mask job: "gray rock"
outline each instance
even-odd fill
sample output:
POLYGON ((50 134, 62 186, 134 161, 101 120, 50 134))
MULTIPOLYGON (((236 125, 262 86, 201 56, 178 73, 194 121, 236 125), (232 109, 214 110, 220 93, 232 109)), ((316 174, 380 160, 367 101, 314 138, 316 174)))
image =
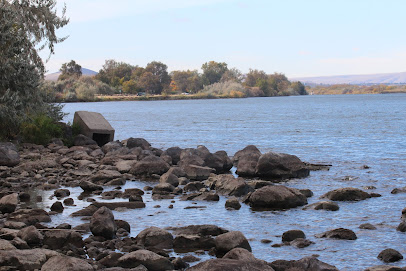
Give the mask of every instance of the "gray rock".
POLYGON ((318 235, 317 234, 316 237, 323 238, 344 239, 345 240, 356 240, 357 238, 356 234, 351 230, 342 228, 338 228, 338 229, 331 230, 318 235))
POLYGON ((17 147, 12 143, 8 142, 0 142, 0 166, 7 166, 12 167, 18 165, 20 162, 20 158, 17 147))
POLYGON ((37 229, 37 228, 33 226, 29 226, 20 230, 18 233, 18 237, 19 237, 26 242, 29 246, 34 247, 32 246, 37 246, 42 244, 43 236, 37 229))
POLYGON ((141 249, 136 251, 131 252, 123 256, 118 259, 119 265, 126 268, 132 268, 136 267, 140 265, 144 265, 149 271, 158 271, 173 270, 174 266, 168 259, 157 254, 151 251, 141 249))
POLYGON ((294 271, 298 270, 303 271, 339 271, 336 267, 323 262, 314 257, 306 257, 299 260, 285 261, 287 260, 278 260, 271 263, 269 264, 276 270, 290 270, 294 271))
POLYGON ((234 155, 233 159, 233 163, 237 168, 236 172, 239 176, 243 176, 252 177, 256 176, 256 169, 258 161, 261 155, 261 153, 255 146, 251 145, 250 145, 239 151, 234 155))
MULTIPOLYGON (((180 157, 182 150, 181 148, 177 147, 171 147, 164 151, 161 156, 162 156, 166 155, 171 157, 172 163, 174 165, 178 164, 179 160, 180 162, 180 157)), ((180 177, 179 175, 178 177, 180 177)))
POLYGON ((10 214, 9 214, 8 218, 11 222, 12 221, 22 222, 28 225, 34 224, 38 222, 48 222, 52 221, 48 213, 42 209, 19 209, 10 214))
POLYGON ((55 256, 46 261, 44 265, 42 266, 41 271, 94 271, 94 269, 92 265, 91 265, 86 261, 82 259, 61 255, 62 256, 55 256))
POLYGON ((290 245, 295 247, 298 248, 302 248, 310 246, 312 244, 314 244, 315 243, 307 239, 301 238, 296 238, 296 239, 290 242, 290 245))
POLYGON ((184 172, 185 170, 186 177, 192 180, 196 180, 200 181, 208 179, 208 178, 210 175, 210 174, 215 172, 216 171, 212 168, 202 166, 194 165, 183 166, 184 172))
POLYGON ((165 230, 161 229, 157 227, 152 227, 145 229, 138 234, 135 239, 135 240, 137 244, 148 248, 169 249, 173 248, 173 238, 172 234, 165 230))
POLYGON ((361 190, 357 188, 348 187, 346 188, 342 188, 336 189, 325 194, 320 197, 323 198, 327 198, 334 201, 355 201, 364 200, 368 198, 372 198, 370 194, 361 190))
POLYGON ((294 188, 290 188, 280 185, 276 185, 274 186, 266 186, 259 189, 255 191, 249 196, 248 201, 251 207, 255 209, 288 209, 307 204, 307 199, 299 190, 294 188))
POLYGON ((311 204, 310 204, 304 207, 303 210, 323 210, 334 211, 338 211, 339 209, 339 207, 337 203, 329 201, 321 201, 311 204))
POLYGON ((54 251, 46 249, 42 249, 36 248, 38 249, 11 250, 0 250, 0 266, 5 270, 40 270, 44 263, 51 257, 61 255, 54 251))
POLYGON ((144 150, 149 150, 151 146, 151 144, 146 140, 142 138, 132 138, 132 137, 126 140, 126 146, 130 149, 138 147, 142 148, 144 150))
POLYGON ((272 267, 265 263, 261 261, 242 260, 226 259, 211 259, 198 264, 188 269, 188 271, 209 271, 207 270, 214 271, 276 271, 272 267))
POLYGON ((232 231, 217 236, 215 239, 216 255, 217 257, 221 257, 231 250, 235 248, 243 248, 251 252, 252 250, 250 245, 248 241, 243 234, 239 231, 232 231))
POLYGON ((110 209, 107 209, 109 208, 103 206, 103 207, 99 208, 92 216, 91 220, 90 221, 90 229, 93 235, 96 236, 101 236, 107 239, 111 239, 115 236, 117 229, 114 219, 114 216, 110 209))
POLYGON ((239 210, 241 207, 241 205, 237 198, 230 198, 229 200, 228 198, 225 204, 225 208, 230 209, 239 210))
POLYGON ((198 181, 193 181, 195 182, 190 182, 185 185, 183 189, 186 192, 200 191, 202 188, 206 188, 206 187, 202 182, 198 181))
POLYGON ((155 174, 160 175, 161 175, 168 171, 170 167, 168 163, 165 162, 162 158, 155 156, 149 155, 137 163, 131 168, 130 173, 137 176, 147 176, 147 177, 155 174))
POLYGON ((83 181, 80 182, 79 186, 86 192, 100 191, 103 190, 103 187, 99 185, 97 185, 91 182, 83 180, 83 181))
POLYGON ((304 232, 300 230, 290 230, 285 232, 284 232, 282 236, 282 242, 290 242, 298 238, 300 238, 305 239, 306 237, 304 232))
POLYGON ((64 209, 64 208, 61 202, 57 201, 53 203, 50 209, 55 212, 62 213, 64 209))
POLYGON ((19 202, 19 198, 17 193, 14 193, 9 195, 3 196, 0 200, 0 212, 3 213, 10 213, 14 212, 19 202))
POLYGON ((179 180, 177 176, 169 172, 168 172, 164 174, 160 177, 160 183, 168 183, 175 187, 177 187, 179 184, 179 180))
POLYGON ((83 247, 84 245, 81 234, 73 230, 61 230, 55 231, 49 230, 51 231, 45 231, 44 235, 43 244, 49 246, 47 247, 54 250, 56 249, 60 249, 67 245, 72 245, 79 248, 83 247))
POLYGON ((302 161, 296 156, 282 153, 269 152, 264 154, 259 157, 255 172, 255 175, 267 179, 276 179, 299 178, 306 177, 309 175, 310 171, 302 161))
POLYGON ((96 145, 97 145, 96 141, 82 134, 80 134, 74 138, 73 143, 76 146, 96 145))
POLYGON ((217 175, 209 177, 208 181, 206 182, 211 189, 215 189, 219 193, 225 195, 238 197, 243 196, 255 190, 251 186, 246 183, 243 178, 236 178, 230 174, 220 174, 222 175, 217 175))
POLYGON ((388 248, 390 249, 386 249, 380 252, 377 258, 381 260, 386 263, 395 262, 400 260, 404 258, 403 257, 402 254, 395 250, 388 248))
POLYGON ((173 245, 175 251, 179 251, 183 253, 186 252, 200 250, 208 250, 216 246, 213 238, 210 236, 203 236, 195 234, 196 235, 187 234, 189 235, 183 234, 179 234, 174 238, 173 245))

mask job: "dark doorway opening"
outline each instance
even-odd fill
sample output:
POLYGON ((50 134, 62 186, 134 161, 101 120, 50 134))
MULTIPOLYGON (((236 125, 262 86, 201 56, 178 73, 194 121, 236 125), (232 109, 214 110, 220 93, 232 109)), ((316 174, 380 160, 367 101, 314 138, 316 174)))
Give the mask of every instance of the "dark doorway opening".
POLYGON ((92 138, 100 147, 104 145, 110 141, 110 134, 104 134, 98 133, 94 133, 92 138))

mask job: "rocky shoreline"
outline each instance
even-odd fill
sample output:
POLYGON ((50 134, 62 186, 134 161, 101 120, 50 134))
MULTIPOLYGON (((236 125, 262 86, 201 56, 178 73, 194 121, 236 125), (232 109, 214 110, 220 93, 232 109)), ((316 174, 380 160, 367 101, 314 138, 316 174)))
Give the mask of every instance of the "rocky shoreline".
MULTIPOLYGON (((128 210, 146 207, 143 197, 146 193, 151 193, 154 200, 158 201, 162 199, 202 201, 218 201, 222 195, 228 198, 224 208, 238 210, 242 204, 247 204, 254 210, 282 210, 304 206, 303 209, 336 211, 340 209, 336 201, 356 201, 381 196, 350 187, 333 190, 323 195, 320 202, 308 205, 307 198, 313 195, 309 189, 300 190, 277 184, 283 180, 308 176, 311 170, 329 169, 327 165, 314 165, 303 162, 294 155, 269 152, 262 154, 253 144, 237 152, 231 159, 225 151, 210 152, 205 146, 185 149, 174 147, 164 150, 154 148, 145 139, 133 138, 119 142, 112 142, 100 147, 91 139, 81 135, 74 139, 74 146, 69 148, 56 138, 48 147, 23 143, 17 147, 10 143, 0 143, 0 270, 267 270, 284 271, 339 270, 313 256, 294 261, 280 260, 268 262, 258 259, 252 254, 249 242, 242 232, 207 224, 165 228, 151 227, 144 229, 135 237, 130 237, 131 227, 128 222, 115 219, 111 210, 128 210), (65 207, 73 206, 78 201, 90 202, 88 206, 72 214, 85 222, 74 227, 66 223, 53 227, 47 226, 53 215, 63 212, 65 207), (53 191, 54 202, 49 210, 34 208, 29 204, 42 201, 41 197, 31 198, 31 190, 42 190, 53 191), (159 181, 158 185, 139 188, 121 189, 125 183, 141 179, 159 181), (201 260, 196 255, 206 250, 213 258, 193 265, 201 260), (80 187, 84 192, 76 198, 70 197, 70 188, 80 187), (180 256, 181 252, 195 252, 196 256, 180 256), (116 186, 114 190, 105 191, 105 186, 116 186), (237 176, 229 172, 235 166, 237 176), (93 197, 97 195, 104 201, 96 201, 93 197)), ((289 245, 304 249, 312 244, 303 231, 286 229, 280 244, 274 244, 273 247, 289 245)), ((356 233, 348 229, 338 228, 320 234, 317 238, 331 238, 349 240, 357 239, 356 233)), ((404 257, 394 249, 385 249, 377 257, 386 263, 396 261, 404 257)), ((366 270, 406 270, 392 266, 375 266, 366 270)), ((406 231, 406 227, 403 221, 398 227, 398 231, 406 231)), ((364 225, 366 229, 374 225, 364 225)))

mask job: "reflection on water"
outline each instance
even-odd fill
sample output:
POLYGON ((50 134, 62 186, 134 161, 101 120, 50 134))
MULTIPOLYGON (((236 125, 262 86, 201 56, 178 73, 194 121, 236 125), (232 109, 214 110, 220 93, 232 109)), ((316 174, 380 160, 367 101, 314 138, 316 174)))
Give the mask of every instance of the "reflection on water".
MULTIPOLYGON (((315 254, 319 255, 321 260, 337 266, 341 270, 358 270, 381 263, 376 257, 384 248, 393 248, 405 255, 406 235, 395 230, 400 221, 400 216, 406 198, 406 194, 391 195, 392 188, 406 186, 406 94, 384 95, 321 96, 181 101, 83 103, 67 104, 64 110, 70 113, 80 110, 101 112, 116 130, 116 138, 142 137, 148 140, 153 146, 165 149, 173 146, 194 147, 201 144, 207 146, 211 151, 226 150, 230 155, 250 144, 255 144, 263 153, 270 150, 298 155, 303 161, 332 164, 330 171, 312 172, 308 178, 290 180, 285 185, 297 188, 309 188, 315 193, 308 203, 317 202, 319 197, 326 192, 340 187, 357 187, 376 186, 373 192, 382 194, 381 198, 374 198, 359 202, 339 203, 340 210, 335 212, 294 209, 286 211, 253 212, 246 204, 238 211, 229 211, 224 208, 225 200, 222 196, 219 202, 198 202, 207 209, 183 209, 193 203, 176 200, 173 210, 166 208, 171 204, 170 200, 152 201, 150 193, 143 196, 146 208, 114 213, 115 217, 130 222, 133 237, 148 226, 183 226, 193 224, 215 224, 230 230, 241 230, 249 239, 255 256, 268 261, 279 259, 297 259, 315 254), (302 229, 315 244, 303 249, 286 246, 274 248, 259 241, 267 238, 280 244, 282 232, 292 229, 302 229), (315 234, 338 227, 351 228, 359 238, 354 241, 315 239, 315 234), (375 231, 362 230, 357 227, 364 223, 370 223, 378 227, 375 231), (159 203, 162 208, 152 208, 159 203), (364 169, 362 165, 368 165, 370 169, 364 169)), ((53 217, 52 225, 68 222, 74 225, 84 223, 78 218, 72 218, 67 215, 90 203, 77 200, 81 188, 69 188, 77 206, 67 207, 64 212, 53 217)), ((43 193, 43 204, 49 208, 55 199, 49 200, 52 190, 43 193)), ((143 182, 128 182, 122 189, 133 187, 142 188, 147 184, 143 182)), ((72 113, 67 120, 74 118, 72 113)))

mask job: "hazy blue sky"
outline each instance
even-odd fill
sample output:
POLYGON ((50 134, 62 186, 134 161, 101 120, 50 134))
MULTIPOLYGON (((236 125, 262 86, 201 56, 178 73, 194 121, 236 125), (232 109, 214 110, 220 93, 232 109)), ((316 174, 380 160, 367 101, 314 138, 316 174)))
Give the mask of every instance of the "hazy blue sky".
POLYGON ((285 73, 288 77, 399 72, 406 71, 406 1, 400 0, 213 0, 66 0, 67 14, 71 22, 58 32, 60 36, 69 35, 68 39, 56 47, 56 53, 47 64, 49 72, 56 72, 62 64, 72 59, 84 67, 99 71, 107 58, 142 66, 154 60, 168 64, 169 70, 186 69, 199 69, 203 63, 212 60, 228 63, 229 67, 236 67, 246 73, 250 68, 261 69, 268 73, 279 72, 285 73))

